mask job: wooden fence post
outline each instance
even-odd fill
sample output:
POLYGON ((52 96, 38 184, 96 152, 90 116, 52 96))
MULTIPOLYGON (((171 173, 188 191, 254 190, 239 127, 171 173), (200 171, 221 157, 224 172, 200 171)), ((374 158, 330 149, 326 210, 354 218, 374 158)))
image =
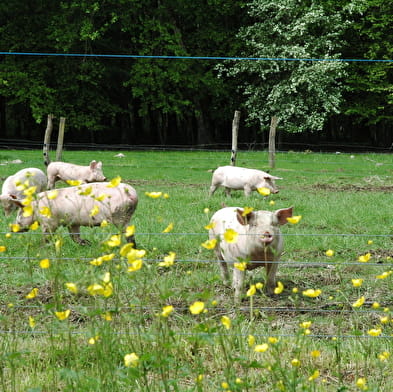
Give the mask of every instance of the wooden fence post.
POLYGON ((60 117, 59 130, 57 146, 56 155, 56 161, 61 161, 62 157, 63 143, 64 139, 65 121, 66 120, 65 117, 60 117))
POLYGON ((49 158, 50 140, 53 127, 53 118, 54 118, 53 114, 48 114, 47 121, 47 126, 45 132, 43 148, 43 153, 44 161, 45 165, 48 165, 50 161, 49 158))
POLYGON ((234 166, 236 162, 237 148, 237 143, 238 133, 240 118, 240 111, 236 110, 234 114, 234 118, 232 124, 232 144, 231 155, 230 166, 234 166))
POLYGON ((276 116, 272 116, 271 119, 270 129, 269 136, 269 167, 274 169, 275 165, 275 139, 277 126, 278 122, 278 118, 276 116))

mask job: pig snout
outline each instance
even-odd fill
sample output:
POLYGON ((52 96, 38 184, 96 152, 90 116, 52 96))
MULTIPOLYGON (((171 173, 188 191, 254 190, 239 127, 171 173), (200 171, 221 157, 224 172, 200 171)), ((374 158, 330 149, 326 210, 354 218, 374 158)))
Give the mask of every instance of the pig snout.
POLYGON ((266 245, 268 245, 272 243, 274 238, 273 234, 269 233, 271 232, 266 231, 266 232, 262 234, 261 238, 261 242, 266 245))

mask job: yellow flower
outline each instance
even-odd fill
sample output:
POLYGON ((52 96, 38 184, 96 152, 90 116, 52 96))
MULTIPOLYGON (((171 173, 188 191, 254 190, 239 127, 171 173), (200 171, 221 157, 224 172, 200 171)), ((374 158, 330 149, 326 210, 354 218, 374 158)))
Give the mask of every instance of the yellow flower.
POLYGON ((207 225, 203 227, 207 230, 213 229, 216 225, 216 222, 211 222, 207 225))
POLYGON ((272 199, 269 203, 269 205, 274 206, 275 205, 275 201, 273 200, 272 199))
POLYGON ((310 356, 314 358, 318 358, 321 354, 319 350, 314 350, 310 352, 310 356))
POLYGON ((94 337, 91 337, 88 341, 89 344, 92 345, 97 344, 95 343, 99 340, 99 336, 98 335, 94 337))
POLYGON ((27 299, 31 299, 35 298, 38 294, 38 288, 34 288, 29 292, 31 293, 27 294, 25 298, 27 299))
POLYGON ((259 187, 261 188, 257 188, 258 193, 262 195, 263 196, 269 196, 271 193, 270 189, 265 187, 259 187))
POLYGON ((299 289, 296 287, 295 286, 292 290, 292 292, 296 294, 297 292, 298 294, 299 289))
POLYGON ((268 337, 268 342, 272 344, 276 344, 279 340, 278 338, 274 337, 268 337))
POLYGON ((221 385, 222 388, 225 389, 229 389, 229 384, 226 382, 222 382, 221 385))
POLYGON ((112 235, 108 241, 107 240, 106 244, 111 247, 116 247, 120 245, 121 243, 121 236, 119 235, 112 235))
POLYGON ((29 326, 33 329, 35 328, 36 324, 35 319, 31 316, 29 316, 29 326))
POLYGON ((164 193, 163 196, 164 199, 168 199, 170 197, 168 193, 164 193))
POLYGON ((371 329, 367 331, 368 335, 375 337, 379 336, 382 332, 381 328, 373 328, 375 329, 371 329))
POLYGON ((196 379, 197 382, 200 383, 203 381, 204 375, 203 374, 199 374, 196 379))
POLYGON ((66 282, 68 283, 65 283, 65 287, 71 292, 74 294, 77 294, 78 293, 78 289, 75 283, 70 282, 66 282))
POLYGON ((49 207, 42 207, 39 212, 40 212, 40 214, 48 218, 50 218, 52 216, 51 211, 49 207))
POLYGON ((355 287, 360 287, 362 285, 363 281, 363 279, 352 279, 351 282, 352 280, 352 285, 355 287))
POLYGON ((391 269, 390 271, 386 271, 381 274, 376 276, 376 279, 384 279, 386 278, 392 274, 392 273, 391 269))
POLYGON ((242 215, 243 217, 247 215, 253 211, 255 209, 251 207, 244 207, 242 215))
POLYGON ((79 186, 81 183, 81 181, 79 180, 67 180, 66 183, 71 186, 79 186))
POLYGON ((134 353, 130 353, 132 354, 126 354, 124 357, 124 363, 126 367, 129 367, 134 368, 138 366, 139 362, 139 357, 134 353))
POLYGON ((373 241, 372 240, 368 240, 367 243, 368 245, 372 245, 373 243, 373 241))
POLYGON ((34 223, 29 226, 30 230, 34 231, 38 229, 39 225, 38 221, 34 221, 34 223))
POLYGON ((361 297, 352 304, 352 307, 360 307, 364 304, 365 300, 365 297, 363 296, 361 297))
POLYGON ((189 309, 191 313, 195 315, 199 314, 204 311, 205 306, 204 302, 200 301, 196 301, 191 305, 190 305, 189 309))
POLYGON ((128 268, 128 272, 133 272, 137 271, 141 269, 143 264, 143 260, 142 259, 138 259, 130 263, 130 266, 128 268))
POLYGON ((107 194, 103 193, 98 196, 94 197, 95 200, 101 202, 107 198, 108 196, 107 194))
POLYGON ((356 382, 356 385, 359 389, 366 390, 368 389, 367 384, 366 378, 362 377, 360 378, 358 378, 356 382))
POLYGON ((113 188, 118 186, 121 182, 121 178, 122 177, 118 176, 114 178, 107 184, 108 189, 109 188, 113 188))
POLYGON ((312 323, 311 321, 305 321, 299 324, 301 328, 307 329, 311 327, 312 323))
POLYGON ((173 230, 174 225, 175 224, 171 223, 163 230, 163 233, 168 233, 173 230))
POLYGON ((173 312, 174 308, 172 305, 166 305, 168 306, 164 306, 161 314, 163 317, 167 317, 173 312))
POLYGON ((230 228, 226 230, 224 234, 224 240, 228 243, 236 243, 238 238, 238 233, 232 229, 230 228))
POLYGON ((312 375, 308 378, 308 381, 312 381, 316 379, 320 376, 320 374, 319 370, 315 370, 312 375))
POLYGON ((251 348, 252 347, 255 345, 255 337, 252 335, 248 335, 248 344, 251 348))
POLYGON ((372 308, 374 309, 378 309, 380 306, 381 305, 377 302, 375 302, 372 304, 372 308))
POLYGON ((129 263, 131 263, 137 260, 142 258, 146 255, 146 251, 145 250, 141 250, 135 249, 131 247, 131 249, 129 249, 126 255, 129 263))
POLYGON ((385 351, 383 352, 382 353, 378 355, 379 360, 383 362, 384 361, 385 361, 390 357, 390 353, 385 351))
POLYGON ((226 316, 222 316, 221 321, 221 322, 226 329, 230 329, 231 325, 231 320, 230 318, 226 316))
POLYGON ((370 260, 371 256, 371 254, 369 253, 367 253, 364 255, 359 256, 358 261, 361 262, 368 262, 370 260))
POLYGON ((382 316, 384 317, 380 317, 380 322, 383 324, 387 324, 389 321, 389 316, 382 316))
POLYGON ((65 311, 57 311, 55 312, 55 316, 61 321, 62 321, 66 320, 69 316, 71 311, 69 309, 65 311))
POLYGON ((89 215, 92 217, 98 214, 99 212, 99 207, 96 205, 94 205, 94 206, 91 210, 89 215))
POLYGON ((326 256, 331 257, 334 255, 334 250, 330 249, 325 252, 326 256))
POLYGON ((210 239, 212 240, 208 240, 201 244, 201 246, 202 246, 207 249, 209 250, 214 249, 217 243, 217 240, 215 239, 210 239))
POLYGON ((299 216, 295 216, 286 218, 287 221, 292 224, 296 224, 300 222, 299 221, 303 218, 302 217, 300 214, 299 216))
POLYGON ((299 367, 301 364, 300 360, 297 358, 295 358, 291 360, 291 365, 294 367, 299 367))
POLYGON ((10 228, 12 232, 19 232, 20 228, 20 225, 18 224, 10 224, 10 228))
POLYGON ((308 289, 302 292, 303 296, 310 297, 310 298, 314 298, 320 295, 323 292, 319 289, 315 289, 317 290, 312 289, 308 289))
POLYGON ((262 290, 263 286, 263 283, 259 282, 255 284, 256 289, 261 290, 262 290))
POLYGON ((162 192, 145 192, 145 195, 149 197, 154 199, 158 198, 162 196, 162 192))
POLYGON ((284 286, 279 280, 277 283, 277 286, 274 290, 274 294, 278 294, 282 293, 283 289, 284 291, 284 286))
POLYGON ((253 283, 248 290, 246 294, 249 297, 251 297, 256 294, 256 287, 253 283))
POLYGON ((236 262, 235 264, 234 262, 234 267, 239 270, 241 271, 245 271, 247 267, 247 262, 236 262))
POLYGON ((108 223, 105 219, 101 222, 100 227, 102 228, 108 226, 108 223))
POLYGON ((135 234, 135 226, 133 225, 126 227, 125 236, 128 237, 129 237, 135 234))
POLYGON ((98 266, 102 265, 104 260, 103 259, 102 257, 97 257, 99 258, 93 259, 94 260, 90 261, 90 264, 94 266, 98 266))
POLYGON ((257 345, 254 347, 254 351, 257 352, 266 352, 268 350, 269 346, 267 343, 264 343, 262 344, 257 345))
POLYGON ((106 321, 112 321, 112 317, 111 312, 108 311, 102 314, 101 315, 102 318, 106 321))
POLYGON ((26 206, 24 207, 23 208, 23 217, 29 217, 33 215, 33 210, 32 206, 26 206))
POLYGON ((4 246, 0 246, 0 252, 5 252, 6 251, 6 247, 4 246))
POLYGON ((47 195, 48 199, 53 200, 53 199, 57 198, 58 194, 58 191, 57 190, 54 190, 47 192, 47 195))
POLYGON ((206 214, 208 214, 210 212, 209 208, 204 208, 203 212, 206 214))
POLYGON ((176 254, 175 252, 169 252, 169 255, 164 257, 164 261, 159 263, 158 265, 162 267, 169 267, 173 265, 175 260, 176 254))
POLYGON ((33 196, 35 193, 37 188, 36 186, 32 186, 28 188, 23 191, 23 194, 27 196, 33 196))
POLYGON ((40 268, 44 269, 48 269, 50 267, 50 263, 49 259, 42 259, 39 264, 40 266, 40 268))
POLYGON ((24 206, 30 206, 32 201, 33 201, 33 198, 30 196, 29 196, 25 198, 21 201, 21 204, 24 206))

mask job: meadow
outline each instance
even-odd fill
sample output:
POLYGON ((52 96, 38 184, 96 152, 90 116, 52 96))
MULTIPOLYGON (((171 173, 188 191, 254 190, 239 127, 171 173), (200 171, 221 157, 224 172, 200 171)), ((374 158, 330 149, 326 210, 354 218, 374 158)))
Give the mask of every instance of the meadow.
MULTIPOLYGON (((170 151, 122 151, 125 157, 119 158, 116 151, 64 151, 63 161, 86 165, 93 159, 102 160, 104 173, 110 180, 119 176, 138 191, 139 203, 133 219, 138 252, 132 252, 113 226, 81 229, 81 237, 91 240, 92 246, 81 246, 71 241, 65 228, 58 229, 49 242, 44 242, 39 228, 25 233, 14 232, 11 225, 16 217, 0 215, 0 390, 6 392, 103 391, 205 391, 393 391, 392 363, 393 309, 392 272, 392 215, 393 165, 389 154, 363 154, 296 152, 276 153, 276 168, 269 172, 284 179, 276 181, 280 193, 264 197, 255 192, 248 199, 238 190, 228 199, 221 188, 208 198, 212 169, 229 163, 230 152, 170 151), (266 296, 260 288, 266 278, 263 267, 247 273, 241 306, 234 306, 232 289, 223 285, 213 251, 201 246, 208 239, 206 227, 211 216, 223 204, 269 210, 294 206, 294 215, 301 216, 299 223, 282 226, 285 246, 276 278, 281 284, 273 297, 266 296)), ((0 154, 0 176, 2 180, 24 167, 44 168, 41 151, 2 150, 0 154), (8 163, 17 158, 22 160, 21 164, 8 163)), ((237 166, 267 170, 268 155, 263 151, 239 151, 237 166)))

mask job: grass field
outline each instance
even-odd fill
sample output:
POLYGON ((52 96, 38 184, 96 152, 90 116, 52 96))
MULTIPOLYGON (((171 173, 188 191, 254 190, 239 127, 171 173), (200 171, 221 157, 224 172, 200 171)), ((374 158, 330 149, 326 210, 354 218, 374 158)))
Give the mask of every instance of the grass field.
MULTIPOLYGON (((393 167, 390 154, 333 154, 289 152, 276 154, 276 168, 270 172, 284 179, 277 181, 280 193, 264 198, 256 193, 247 198, 238 190, 228 199, 220 189, 209 199, 208 194, 212 169, 229 163, 229 152, 123 151, 124 158, 115 158, 116 152, 64 151, 63 161, 86 165, 93 159, 102 160, 104 173, 110 179, 119 176, 137 190, 140 202, 132 221, 136 228, 137 249, 146 251, 142 265, 133 259, 128 262, 123 246, 109 241, 116 232, 114 227, 82 228, 82 237, 91 240, 92 246, 80 246, 72 242, 64 228, 60 228, 50 242, 44 242, 39 230, 14 234, 9 227, 16 217, 1 214, 0 245, 0 390, 38 392, 71 391, 233 391, 393 391, 392 363, 393 305, 392 276, 392 213, 393 167), (222 284, 213 252, 200 245, 207 240, 206 224, 223 202, 231 206, 270 210, 293 206, 295 215, 303 216, 298 224, 282 226, 285 248, 276 278, 285 286, 281 293, 269 298, 260 289, 252 296, 245 295, 250 285, 265 281, 264 268, 247 273, 243 300, 239 307, 234 306, 232 289, 222 284), (170 197, 149 198, 148 192, 162 192, 170 197), (163 261, 175 251, 174 264, 163 261)), ((43 167, 42 151, 10 151, 0 151, 0 176, 2 180, 24 167, 43 167), (22 164, 6 163, 21 158, 22 164)), ((267 152, 243 151, 238 154, 237 165, 267 170, 267 152)))

